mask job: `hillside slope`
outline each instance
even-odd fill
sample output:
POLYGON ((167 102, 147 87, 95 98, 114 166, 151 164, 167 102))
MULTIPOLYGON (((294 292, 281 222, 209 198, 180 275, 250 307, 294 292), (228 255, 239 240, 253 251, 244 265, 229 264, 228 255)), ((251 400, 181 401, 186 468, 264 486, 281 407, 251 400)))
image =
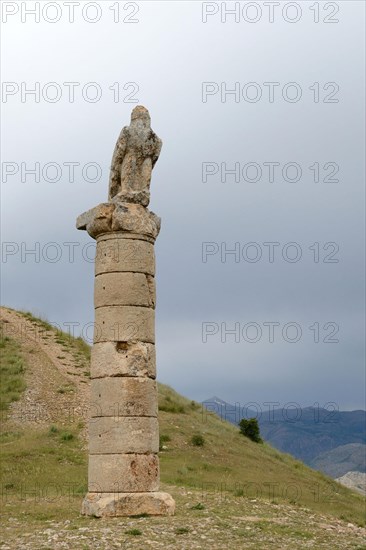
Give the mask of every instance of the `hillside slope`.
POLYGON ((311 465, 314 468, 321 471, 334 478, 338 478, 344 475, 348 472, 353 471, 365 473, 366 451, 366 445, 354 443, 337 447, 328 452, 322 453, 313 460, 311 465))
MULTIPOLYGON (((342 474, 335 470, 334 475, 331 471, 332 462, 327 462, 326 456, 335 458, 336 454, 326 454, 339 447, 351 444, 366 445, 366 411, 361 410, 349 411, 339 411, 334 403, 329 403, 327 409, 319 407, 295 408, 284 409, 273 407, 270 412, 269 407, 259 413, 255 410, 249 410, 244 406, 228 404, 216 396, 203 402, 207 408, 216 412, 221 418, 225 418, 236 425, 244 415, 247 418, 254 417, 258 418, 262 437, 278 450, 288 453, 312 467, 316 468, 333 477, 337 477, 342 474), (317 457, 321 458, 318 462, 317 457)), ((360 461, 358 452, 353 462, 357 463, 357 466, 344 471, 354 470, 365 471, 366 463, 366 456, 360 461)))
POLYGON ((83 342, 59 332, 43 321, 2 307, 0 313, 4 338, 1 344, 6 392, 3 396, 2 453, 3 516, 5 523, 3 548, 50 548, 91 549, 168 547, 185 548, 325 548, 364 548, 365 500, 359 495, 266 444, 258 445, 240 435, 237 428, 202 409, 200 405, 181 396, 168 387, 159 383, 159 417, 161 444, 161 473, 162 487, 169 491, 177 501, 177 512, 175 518, 122 518, 99 521, 79 516, 81 501, 86 491, 87 461, 85 420, 88 408, 88 371, 89 349, 83 342), (17 395, 10 392, 9 388, 17 385, 17 378, 25 381, 26 389, 17 395), (10 367, 22 360, 22 367, 14 374, 10 367), (7 395, 20 399, 8 404, 7 395), (194 435, 203 437, 203 445, 197 445, 201 438, 192 439, 194 435))
POLYGON ((356 491, 365 496, 366 496, 366 474, 358 471, 349 471, 344 475, 337 479, 337 481, 345 486, 350 488, 356 491))

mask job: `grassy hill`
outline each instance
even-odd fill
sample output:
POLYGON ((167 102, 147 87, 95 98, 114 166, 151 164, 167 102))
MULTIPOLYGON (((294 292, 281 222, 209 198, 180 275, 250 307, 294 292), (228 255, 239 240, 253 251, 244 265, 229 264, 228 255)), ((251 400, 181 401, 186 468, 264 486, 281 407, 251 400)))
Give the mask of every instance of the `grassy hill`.
MULTIPOLYGON (((362 410, 346 411, 340 411, 334 408, 334 403, 329 403, 329 409, 309 407, 300 409, 290 412, 285 409, 278 409, 263 411, 258 420, 263 439, 278 450, 291 455, 311 467, 321 471, 335 479, 352 470, 365 472, 366 464, 366 411, 362 410), (296 421, 288 421, 294 419, 296 415, 296 421)), ((228 403, 215 396, 204 402, 208 410, 215 410, 220 417, 236 425, 242 417, 240 407, 228 403)), ((258 417, 256 410, 245 409, 245 418, 258 417)))
POLYGON ((55 329, 46 322, 23 313, 1 308, 2 404, 1 453, 2 513, 5 521, 4 548, 20 548, 26 538, 27 548, 133 548, 147 548, 157 546, 154 541, 162 540, 165 546, 204 548, 244 548, 278 548, 309 548, 313 539, 316 548, 364 548, 365 499, 329 478, 265 444, 256 444, 243 437, 236 427, 207 412, 197 403, 183 397, 164 384, 159 384, 160 463, 162 487, 171 493, 178 503, 175 518, 122 518, 107 520, 95 520, 79 516, 82 497, 86 493, 87 475, 87 452, 85 422, 87 416, 89 348, 85 343, 55 329), (113 543, 99 541, 104 528, 103 540, 107 541, 112 529, 113 543))

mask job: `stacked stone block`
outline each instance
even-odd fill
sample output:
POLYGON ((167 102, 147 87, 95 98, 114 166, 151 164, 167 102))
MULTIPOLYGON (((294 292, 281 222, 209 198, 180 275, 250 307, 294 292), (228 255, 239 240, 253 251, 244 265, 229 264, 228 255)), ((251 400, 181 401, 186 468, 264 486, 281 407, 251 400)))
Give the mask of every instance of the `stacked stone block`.
POLYGON ((89 430, 89 452, 88 493, 83 502, 82 514, 98 516, 148 514, 157 515, 169 515, 174 513, 174 502, 170 494, 159 492, 159 441, 155 346, 155 306, 156 300, 154 243, 160 229, 160 219, 143 205, 124 201, 121 194, 115 199, 100 205, 80 216, 77 222, 78 229, 86 230, 97 242, 95 266, 95 288, 94 295, 95 317, 94 342, 91 359, 91 408, 89 430))

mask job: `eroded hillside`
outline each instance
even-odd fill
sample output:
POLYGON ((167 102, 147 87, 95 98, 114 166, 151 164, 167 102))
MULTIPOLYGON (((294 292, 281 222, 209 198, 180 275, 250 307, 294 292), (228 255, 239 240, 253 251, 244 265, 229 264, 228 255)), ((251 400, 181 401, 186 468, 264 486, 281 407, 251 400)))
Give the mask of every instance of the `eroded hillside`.
POLYGON ((240 435, 237 428, 202 410, 200 405, 181 396, 165 385, 159 384, 159 417, 161 448, 160 458, 162 486, 177 500, 177 512, 173 518, 122 518, 98 520, 79 516, 81 501, 86 491, 87 473, 87 459, 85 419, 88 411, 89 349, 85 343, 57 331, 46 322, 6 308, 1 308, 3 376, 6 383, 2 399, 3 404, 2 443, 2 511, 4 523, 2 549, 63 549, 160 548, 284 548, 365 549, 365 499, 332 480, 266 445, 256 444, 240 435), (8 406, 7 401, 10 397, 19 398, 8 406))

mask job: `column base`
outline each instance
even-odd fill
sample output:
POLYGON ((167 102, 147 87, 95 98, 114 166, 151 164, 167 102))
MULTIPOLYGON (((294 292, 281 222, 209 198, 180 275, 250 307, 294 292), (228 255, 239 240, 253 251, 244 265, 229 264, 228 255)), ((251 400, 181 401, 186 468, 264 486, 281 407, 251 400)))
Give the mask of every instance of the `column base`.
POLYGON ((87 516, 104 517, 132 516, 145 514, 155 516, 169 516, 174 515, 175 507, 175 502, 169 493, 159 492, 141 492, 139 493, 88 493, 85 497, 82 504, 81 514, 87 516))

